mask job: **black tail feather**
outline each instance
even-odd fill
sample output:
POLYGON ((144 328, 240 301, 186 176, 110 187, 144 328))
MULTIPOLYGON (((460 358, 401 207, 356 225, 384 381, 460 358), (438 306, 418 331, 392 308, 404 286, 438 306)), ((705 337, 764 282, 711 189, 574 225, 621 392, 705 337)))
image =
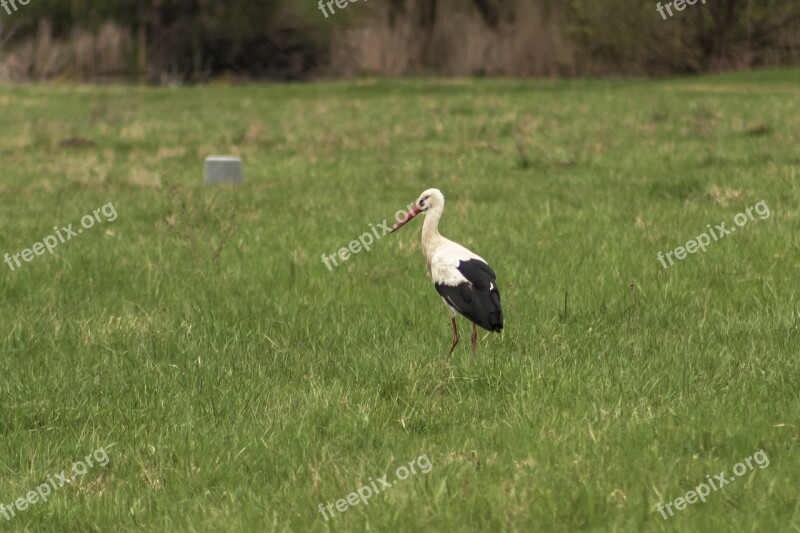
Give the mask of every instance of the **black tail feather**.
POLYGON ((482 328, 492 332, 500 332, 503 328, 503 315, 500 294, 495 285, 491 290, 477 290, 474 285, 466 282, 456 286, 440 284, 435 285, 436 289, 446 302, 464 316, 482 328))

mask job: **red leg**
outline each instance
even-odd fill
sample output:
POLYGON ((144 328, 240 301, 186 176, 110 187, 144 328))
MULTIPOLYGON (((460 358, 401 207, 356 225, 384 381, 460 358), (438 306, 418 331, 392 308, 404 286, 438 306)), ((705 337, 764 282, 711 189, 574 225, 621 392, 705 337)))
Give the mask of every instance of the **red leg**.
POLYGON ((450 350, 448 356, 448 361, 453 351, 459 340, 457 326, 455 317, 452 317, 453 335, 454 335, 450 350))
POLYGON ((477 332, 475 323, 473 323, 473 332, 471 337, 471 341, 473 357, 474 358, 476 352, 477 332))

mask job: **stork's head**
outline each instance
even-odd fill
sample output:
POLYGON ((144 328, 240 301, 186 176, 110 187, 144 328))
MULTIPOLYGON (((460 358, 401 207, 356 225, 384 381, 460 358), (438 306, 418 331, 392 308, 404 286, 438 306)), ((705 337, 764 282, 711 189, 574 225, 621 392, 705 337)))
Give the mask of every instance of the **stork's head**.
MULTIPOLYGON (((443 194, 438 189, 432 188, 423 192, 407 212, 403 219, 393 226, 392 231, 393 232, 399 229, 419 214, 434 209, 443 209, 445 201, 443 194)), ((398 214, 403 212, 401 210, 398 214)))

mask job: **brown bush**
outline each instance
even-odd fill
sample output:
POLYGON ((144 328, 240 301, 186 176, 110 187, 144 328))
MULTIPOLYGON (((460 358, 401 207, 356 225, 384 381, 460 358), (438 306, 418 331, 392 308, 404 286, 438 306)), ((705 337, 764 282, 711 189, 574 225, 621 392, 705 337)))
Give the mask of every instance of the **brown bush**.
POLYGON ((194 0, 70 0, 41 0, 14 15, 14 26, 0 36, 0 79, 39 80, 61 77, 77 80, 146 79, 155 82, 203 82, 214 76, 255 79, 304 79, 321 76, 400 75, 495 76, 654 75, 714 71, 800 63, 800 5, 794 0, 716 0, 688 7, 665 21, 657 13, 654 0, 388 0, 377 2, 358 1, 325 20, 314 4, 285 0, 227 0, 223 3, 194 0))

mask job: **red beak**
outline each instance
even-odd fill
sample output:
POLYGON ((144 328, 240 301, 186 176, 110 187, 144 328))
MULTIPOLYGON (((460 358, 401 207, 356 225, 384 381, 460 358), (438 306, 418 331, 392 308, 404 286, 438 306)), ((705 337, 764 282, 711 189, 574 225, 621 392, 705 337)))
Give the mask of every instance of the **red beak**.
POLYGON ((409 211, 406 215, 401 221, 394 225, 390 233, 392 233, 399 229, 411 220, 420 213, 423 211, 416 205, 414 205, 411 211, 409 211))

